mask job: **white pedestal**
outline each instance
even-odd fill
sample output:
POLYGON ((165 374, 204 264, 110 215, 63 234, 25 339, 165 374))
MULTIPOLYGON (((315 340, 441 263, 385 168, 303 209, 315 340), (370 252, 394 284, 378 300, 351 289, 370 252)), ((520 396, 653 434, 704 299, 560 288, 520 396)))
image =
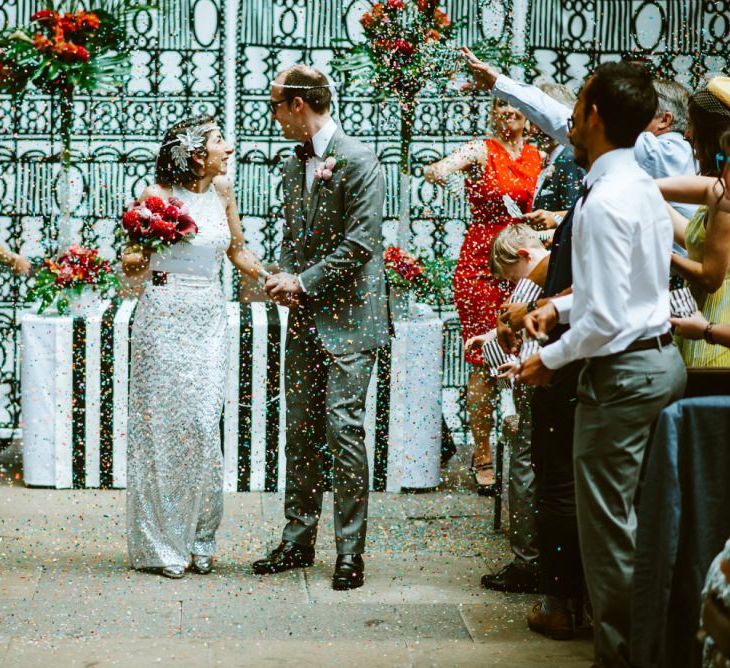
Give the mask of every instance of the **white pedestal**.
MULTIPOLYGON (((23 476, 26 485, 67 488, 72 486, 72 469, 73 351, 73 318, 68 316, 42 315, 29 312, 21 317, 21 347, 22 353, 21 376, 21 400, 23 444, 23 476)), ((98 329, 102 314, 109 302, 98 301, 93 309, 87 308, 87 321, 90 325, 84 344, 85 350, 98 348, 99 342, 93 326, 98 329)), ((90 404, 98 406, 99 381, 87 383, 86 394, 90 404)), ((86 412, 86 426, 99 434, 99 413, 86 412)))
POLYGON ((387 491, 400 492, 402 488, 415 489, 432 489, 440 483, 441 436, 442 404, 441 400, 442 384, 442 322, 427 305, 417 304, 412 307, 410 318, 394 321, 395 335, 392 345, 390 411, 390 434, 388 456, 387 491))

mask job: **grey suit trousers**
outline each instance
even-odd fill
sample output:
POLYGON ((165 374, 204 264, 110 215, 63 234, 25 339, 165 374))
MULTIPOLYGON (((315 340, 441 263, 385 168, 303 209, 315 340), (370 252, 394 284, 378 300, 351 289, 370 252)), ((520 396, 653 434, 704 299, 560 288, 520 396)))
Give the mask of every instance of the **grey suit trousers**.
POLYGON ((364 553, 366 538, 369 478, 364 425, 366 395, 376 356, 375 350, 338 355, 327 353, 320 340, 314 322, 305 306, 301 306, 296 314, 292 313, 286 347, 285 379, 286 393, 286 470, 285 515, 287 520, 282 539, 308 546, 315 544, 322 504, 324 480, 323 456, 325 444, 334 458, 333 471, 334 519, 337 554, 364 553))
POLYGON ((516 433, 510 442, 508 497, 510 513, 509 528, 509 539, 515 562, 525 565, 535 564, 539 555, 536 519, 536 488, 534 470, 532 466, 531 434, 532 428, 530 401, 532 390, 523 386, 518 386, 514 393, 515 406, 519 417, 519 425, 516 433))
POLYGON ((633 575, 636 529, 635 499, 644 455, 652 426, 662 409, 682 395, 686 381, 686 369, 674 344, 661 348, 590 359, 579 376, 574 444, 574 465, 578 529, 586 583, 593 611, 595 660, 607 668, 628 666, 630 627, 630 594, 633 575))

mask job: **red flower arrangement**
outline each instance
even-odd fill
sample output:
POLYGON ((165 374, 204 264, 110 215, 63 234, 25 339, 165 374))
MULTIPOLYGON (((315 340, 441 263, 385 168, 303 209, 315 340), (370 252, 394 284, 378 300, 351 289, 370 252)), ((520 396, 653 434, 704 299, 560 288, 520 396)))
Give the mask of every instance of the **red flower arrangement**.
POLYGON ((105 296, 117 288, 119 284, 110 263, 99 255, 98 250, 85 248, 72 244, 67 251, 58 256, 55 260, 45 259, 41 268, 36 275, 36 282, 29 295, 31 300, 41 299, 38 313, 42 313, 58 296, 57 306, 59 312, 62 316, 67 310, 70 297, 81 295, 85 288, 90 287, 105 296))
POLYGON ((418 300, 423 302, 437 304, 449 303, 452 299, 451 290, 452 279, 455 261, 444 258, 425 258, 417 257, 396 246, 390 246, 384 250, 384 262, 386 277, 391 288, 407 292, 413 293, 418 300))
POLYGON ((413 283, 424 275, 424 267, 422 261, 396 246, 390 246, 384 252, 384 261, 386 272, 396 274, 399 278, 408 283, 413 283))
POLYGON ((148 250, 156 251, 160 249, 177 243, 190 241, 198 232, 198 227, 189 214, 183 202, 175 197, 171 197, 166 200, 158 197, 149 197, 142 202, 136 201, 131 203, 121 219, 121 226, 132 243, 148 250))
POLYGON ((100 27, 101 23, 97 14, 93 12, 80 11, 61 14, 52 10, 41 10, 32 15, 31 21, 37 23, 47 33, 37 32, 33 38, 33 44, 42 53, 52 52, 60 59, 68 63, 76 61, 88 62, 90 57, 89 51, 83 46, 100 27))
POLYGON ((388 0, 384 3, 377 2, 372 5, 369 12, 365 12, 360 18, 367 40, 367 49, 380 83, 397 96, 414 96, 423 85, 423 72, 434 68, 423 48, 427 45, 447 41, 450 36, 452 24, 447 14, 436 7, 434 0, 388 0))
POLYGON ((70 140, 73 121, 73 97, 77 90, 89 94, 111 91, 121 85, 131 72, 128 38, 129 13, 139 10, 132 0, 89 0, 87 10, 77 10, 78 3, 59 0, 48 3, 48 8, 35 12, 27 25, 10 29, 0 36, 0 92, 21 95, 35 89, 57 96, 59 105, 59 127, 63 148, 62 158, 67 171, 70 164, 70 140), (60 6, 70 6, 70 11, 60 11, 60 6))

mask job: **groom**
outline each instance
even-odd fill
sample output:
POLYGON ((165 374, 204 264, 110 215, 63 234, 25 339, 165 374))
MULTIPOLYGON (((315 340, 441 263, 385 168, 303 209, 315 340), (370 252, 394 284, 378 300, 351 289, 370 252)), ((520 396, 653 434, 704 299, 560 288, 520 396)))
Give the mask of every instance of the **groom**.
POLYGON ((336 591, 360 587, 364 581, 363 553, 365 545, 369 480, 364 435, 365 399, 378 347, 387 343, 387 312, 384 287, 382 229, 384 182, 381 167, 373 152, 362 143, 344 134, 330 116, 331 91, 328 80, 321 72, 303 65, 296 65, 279 74, 272 84, 269 107, 285 138, 300 142, 283 170, 284 228, 280 257, 281 272, 266 279, 266 290, 273 301, 290 307, 285 364, 287 419, 285 516, 287 520, 280 545, 265 558, 252 564, 255 574, 268 574, 311 565, 322 503, 324 479, 322 461, 325 442, 334 458, 333 483, 337 559, 332 583, 336 591))

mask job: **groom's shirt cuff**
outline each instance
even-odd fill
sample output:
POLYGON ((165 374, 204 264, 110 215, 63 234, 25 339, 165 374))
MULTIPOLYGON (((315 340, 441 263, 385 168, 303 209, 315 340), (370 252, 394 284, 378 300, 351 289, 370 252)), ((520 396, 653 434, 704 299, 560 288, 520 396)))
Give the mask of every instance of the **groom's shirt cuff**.
POLYGON ((307 293, 307 289, 306 288, 303 280, 301 275, 298 275, 297 278, 299 282, 300 286, 302 290, 305 294, 307 293))

